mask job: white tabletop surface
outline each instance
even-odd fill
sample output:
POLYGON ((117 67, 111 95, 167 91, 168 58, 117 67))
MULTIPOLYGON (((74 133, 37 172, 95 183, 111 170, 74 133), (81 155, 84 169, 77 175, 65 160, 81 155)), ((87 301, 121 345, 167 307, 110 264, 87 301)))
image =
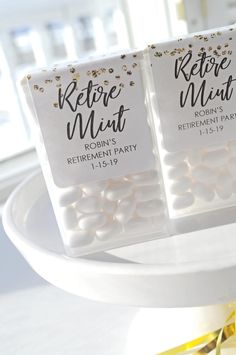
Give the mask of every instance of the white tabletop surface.
POLYGON ((4 234, 0 222, 0 317, 1 321, 0 342, 0 354, 11 355, 123 355, 125 351, 125 345, 130 324, 137 312, 137 308, 110 305, 87 300, 69 294, 46 283, 31 270, 22 257, 4 234))

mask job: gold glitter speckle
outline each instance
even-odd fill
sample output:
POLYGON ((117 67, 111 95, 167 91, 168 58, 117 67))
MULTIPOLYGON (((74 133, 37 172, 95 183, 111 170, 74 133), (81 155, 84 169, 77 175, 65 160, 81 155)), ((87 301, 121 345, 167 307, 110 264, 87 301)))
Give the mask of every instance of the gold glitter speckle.
POLYGON ((80 78, 80 73, 75 73, 74 77, 73 75, 73 80, 79 80, 80 78))
POLYGON ((121 83, 118 85, 122 88, 124 88, 124 84, 122 83, 121 83))
POLYGON ((127 66, 125 65, 123 65, 122 68, 124 71, 127 71, 127 66))
POLYGON ((42 87, 40 87, 39 90, 42 94, 44 92, 44 88, 42 87))
POLYGON ((70 72, 73 73, 75 73, 75 68, 71 67, 73 68, 70 68, 70 72))
POLYGON ((130 86, 134 86, 135 85, 134 81, 130 81, 130 86))
POLYGON ((127 71, 127 75, 132 75, 132 73, 129 69, 129 71, 127 71))
POLYGON ((137 67, 137 63, 133 63, 132 66, 133 68, 137 67))
POLYGON ((53 103, 53 106, 56 108, 58 108, 58 103, 53 103))
POLYGON ((162 53, 160 52, 155 52, 154 55, 156 57, 162 57, 162 53))
POLYGON ((59 81, 61 78, 61 76, 55 76, 56 81, 59 81))
POLYGON ((126 57, 126 55, 121 55, 121 59, 125 59, 126 57))
POLYGON ((39 88, 39 86, 38 85, 34 85, 34 90, 38 90, 39 88))
POLYGON ((113 73, 114 71, 114 69, 113 68, 109 68, 108 72, 109 70, 109 73, 113 73))
POLYGON ((105 80, 104 83, 104 85, 108 85, 109 83, 109 81, 105 80))
POLYGON ((120 75, 116 75, 115 77, 116 79, 120 79, 120 75))

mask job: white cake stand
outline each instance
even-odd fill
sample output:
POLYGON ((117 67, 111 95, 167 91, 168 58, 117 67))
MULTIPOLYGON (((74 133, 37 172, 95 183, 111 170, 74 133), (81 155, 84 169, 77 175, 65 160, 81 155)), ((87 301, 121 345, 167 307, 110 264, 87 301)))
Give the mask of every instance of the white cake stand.
MULTIPOLYGON (((215 329, 222 326, 230 311, 228 306, 223 305, 236 299, 236 223, 164 239, 157 240, 96 254, 81 258, 68 258, 64 253, 58 230, 42 175, 39 171, 22 183, 13 193, 6 204, 3 215, 3 223, 8 236, 36 272, 52 284, 71 293, 84 297, 105 302, 154 308, 140 310, 132 323, 128 337, 126 355, 133 355, 154 354, 193 339, 215 329), (181 309, 181 307, 198 307, 207 305, 214 305, 203 308, 181 309)), ((235 354, 235 349, 229 349, 221 354, 235 354)))
POLYGON ((185 307, 200 306, 226 303, 236 299, 236 223, 201 231, 153 241, 122 248, 81 258, 68 258, 64 253, 55 219, 41 172, 37 172, 21 184, 13 193, 6 204, 3 215, 3 223, 8 236, 36 272, 49 282, 56 286, 74 294, 84 297, 105 302, 146 307, 185 307))

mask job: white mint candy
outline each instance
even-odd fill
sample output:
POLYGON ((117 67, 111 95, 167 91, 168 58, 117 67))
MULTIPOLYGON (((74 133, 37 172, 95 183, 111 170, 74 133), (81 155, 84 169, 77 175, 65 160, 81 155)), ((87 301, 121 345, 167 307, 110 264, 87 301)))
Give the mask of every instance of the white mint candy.
POLYGON ((145 202, 141 202, 137 204, 136 211, 137 215, 141 217, 152 217, 161 213, 163 213, 164 209, 163 201, 161 200, 155 199, 157 200, 153 200, 145 202))
POLYGON ((192 182, 190 178, 186 176, 184 176, 172 184, 170 190, 172 194, 177 195, 182 194, 191 188, 192 182))
POLYGON ((108 187, 105 192, 105 196, 108 200, 113 201, 117 201, 125 198, 131 195, 133 191, 132 188, 132 184, 128 182, 125 182, 121 183, 116 183, 108 187))
POLYGON ((127 179, 137 185, 149 185, 157 183, 159 180, 158 174, 157 171, 153 170, 151 170, 149 171, 144 172, 137 174, 133 174, 126 176, 127 179))
POLYGON ((101 204, 102 206, 101 199, 100 199, 94 196, 86 196, 88 197, 83 197, 77 202, 76 207, 77 210, 82 213, 88 213, 99 212, 101 209, 101 204))
POLYGON ((97 230, 96 233, 97 239, 101 241, 109 239, 114 237, 115 236, 116 236, 122 232, 122 228, 121 224, 115 221, 110 222, 112 223, 108 223, 102 227, 97 230))
POLYGON ((208 183, 215 183, 216 181, 216 175, 215 171, 205 166, 201 165, 199 165, 199 166, 192 170, 192 175, 195 179, 201 181, 199 182, 208 183))
POLYGON ((188 157, 188 161, 191 166, 196 166, 200 164, 201 164, 202 159, 202 155, 201 152, 196 150, 197 151, 193 151, 189 152, 188 157))
POLYGON ((228 170, 233 177, 236 178, 236 158, 235 157, 231 158, 228 162, 228 170))
POLYGON ((81 185, 82 190, 87 194, 85 195, 92 196, 100 194, 106 187, 107 187, 108 183, 107 181, 98 181, 96 182, 92 182, 85 184, 81 185))
POLYGON ((115 219, 120 222, 124 224, 125 223, 131 218, 134 213, 136 206, 135 200, 131 198, 132 197, 121 200, 118 204, 117 209, 114 215, 115 219))
POLYGON ((177 210, 184 209, 193 205, 194 201, 194 197, 192 193, 188 192, 184 194, 179 196, 175 199, 173 204, 173 208, 177 210))
POLYGON ((204 164, 209 167, 216 168, 214 167, 219 167, 225 164, 227 161, 229 157, 229 156, 228 152, 224 149, 219 149, 221 150, 215 150, 204 154, 202 159, 203 163, 204 164))
POLYGON ((164 163, 168 165, 174 166, 182 162, 186 159, 187 155, 188 154, 184 151, 180 152, 172 153, 165 154, 167 155, 164 157, 164 163))
POLYGON ((217 194, 220 199, 225 200, 229 199, 232 196, 233 192, 233 188, 232 190, 228 189, 223 189, 217 186, 216 189, 217 194))
POLYGON ((58 197, 58 201, 60 206, 67 206, 76 202, 81 197, 82 193, 81 189, 78 187, 67 187, 69 188, 65 188, 57 189, 58 197))
POLYGON ((230 198, 233 193, 233 180, 231 176, 227 173, 221 173, 217 178, 216 192, 221 199, 226 199, 230 198))
POLYGON ((184 176, 188 173, 189 169, 187 164, 184 162, 182 162, 177 165, 169 170, 168 175, 170 179, 175 180, 176 180, 184 176))
POLYGON ((73 230, 75 231, 71 231, 67 232, 66 237, 67 235, 67 240, 66 244, 72 248, 85 246, 92 243, 94 239, 94 236, 89 232, 81 230, 73 230))
POLYGON ((202 200, 209 202, 213 200, 215 195, 214 191, 208 186, 202 183, 195 183, 192 188, 192 191, 195 196, 196 197, 202 200))
POLYGON ((62 212, 62 218, 64 226, 68 229, 72 229, 77 227, 78 223, 78 219, 75 208, 72 206, 68 206, 70 207, 65 207, 62 212))
POLYGON ((110 215, 113 215, 115 212, 117 206, 117 202, 115 201, 110 201, 105 198, 103 198, 102 201, 102 210, 106 213, 110 215))
POLYGON ((135 191, 134 195, 136 200, 140 202, 142 202, 152 200, 156 198, 160 198, 161 194, 160 185, 153 185, 149 186, 139 186, 135 191))
POLYGON ((79 226, 82 230, 94 230, 99 228, 103 226, 107 222, 107 218, 104 214, 100 213, 91 213, 93 214, 88 214, 81 217, 80 216, 79 223, 78 222, 79 226))

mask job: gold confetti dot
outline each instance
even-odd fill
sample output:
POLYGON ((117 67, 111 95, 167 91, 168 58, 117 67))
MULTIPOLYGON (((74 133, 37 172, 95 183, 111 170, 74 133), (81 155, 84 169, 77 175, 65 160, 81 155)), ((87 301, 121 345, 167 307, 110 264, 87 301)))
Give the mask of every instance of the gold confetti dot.
POLYGON ((133 58, 136 58, 137 56, 137 54, 133 54, 133 58))
POLYGON ((155 49, 157 47, 155 45, 151 45, 151 49, 155 49))
POLYGON ((133 68, 137 67, 137 63, 133 63, 132 66, 133 68))
POLYGON ((121 83, 118 85, 123 88, 125 86, 123 85, 125 84, 121 83))
POLYGON ((34 85, 34 89, 37 90, 39 89, 39 86, 38 85, 34 85))
POLYGON ((104 83, 104 85, 108 85, 109 83, 109 81, 105 80, 104 83))
POLYGON ((127 71, 127 66, 125 65, 123 65, 122 68, 124 71, 127 71))
POLYGON ((129 69, 129 71, 127 71, 127 75, 132 75, 132 73, 129 69))
MULTIPOLYGON (((156 57, 162 57, 162 53, 160 52, 155 52, 154 55, 156 57)), ((171 51, 171 53, 172 53, 172 52, 171 51)))
POLYGON ((56 108, 58 108, 58 103, 53 103, 53 106, 56 108))
POLYGON ((126 57, 126 55, 121 55, 121 59, 125 59, 126 57))
POLYGON ((134 86, 135 85, 134 81, 130 81, 130 86, 134 86))
POLYGON ((73 68, 70 68, 70 72, 73 73, 75 73, 75 68, 71 67, 73 68))
POLYGON ((73 77, 73 81, 75 78, 75 80, 79 80, 80 78, 80 73, 76 73, 73 77))
POLYGON ((120 79, 120 75, 116 75, 115 77, 116 79, 120 79))
POLYGON ((42 94, 44 92, 44 88, 42 87, 40 87, 39 90, 42 94))
POLYGON ((59 81, 61 78, 61 76, 55 76, 56 81, 59 81))
POLYGON ((114 70, 111 68, 110 67, 108 71, 110 72, 108 73, 113 73, 114 70))

